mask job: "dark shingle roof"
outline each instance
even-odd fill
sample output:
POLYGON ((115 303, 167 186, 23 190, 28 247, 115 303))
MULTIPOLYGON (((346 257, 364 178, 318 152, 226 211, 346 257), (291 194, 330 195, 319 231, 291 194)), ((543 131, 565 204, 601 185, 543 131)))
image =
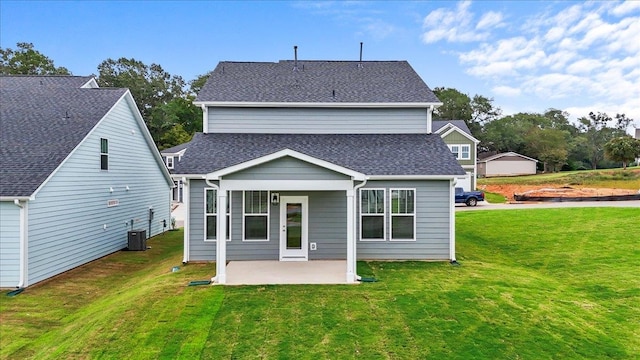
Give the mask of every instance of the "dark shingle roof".
POLYGON ((282 61, 277 63, 265 62, 220 62, 211 75, 197 96, 196 102, 261 102, 284 103, 294 102, 309 103, 440 103, 438 99, 407 61, 366 61, 359 67, 360 61, 297 61, 297 71, 293 61, 282 61))
POLYGON ((232 166, 286 149, 292 150, 368 175, 464 175, 465 173, 441 138, 436 134, 295 134, 208 134, 196 133, 180 162, 176 164, 175 174, 205 174, 232 166))
POLYGON ((41 88, 79 88, 94 78, 91 76, 77 76, 55 75, 38 76, 36 75, 13 75, 11 76, 0 76, 3 88, 20 89, 32 89, 40 87, 41 88))
POLYGON ((161 151, 160 151, 162 155, 168 154, 172 154, 177 153, 188 147, 189 143, 189 142, 181 144, 180 144, 170 148, 165 149, 161 151))
POLYGON ((80 77, 41 77, 48 86, 33 86, 36 77, 2 76, 0 80, 0 196, 30 196, 61 163, 126 92, 126 89, 86 89, 76 88, 87 82, 78 81, 80 77))
POLYGON ((473 136, 465 121, 463 120, 434 120, 432 123, 432 129, 435 133, 436 132, 440 129, 448 124, 452 124, 459 128, 463 131, 469 135, 473 136))

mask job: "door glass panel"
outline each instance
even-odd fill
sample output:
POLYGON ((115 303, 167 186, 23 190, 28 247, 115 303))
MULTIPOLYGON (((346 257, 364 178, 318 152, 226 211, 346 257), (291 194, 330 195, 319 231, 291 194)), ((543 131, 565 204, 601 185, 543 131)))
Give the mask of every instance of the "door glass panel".
POLYGON ((287 203, 287 228, 286 249, 302 249, 302 203, 287 203))

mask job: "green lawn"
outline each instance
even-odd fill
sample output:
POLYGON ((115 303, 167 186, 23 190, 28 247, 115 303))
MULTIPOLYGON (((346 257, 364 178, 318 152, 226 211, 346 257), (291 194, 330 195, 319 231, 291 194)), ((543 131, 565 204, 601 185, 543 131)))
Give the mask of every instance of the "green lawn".
POLYGON ((463 266, 423 262, 359 262, 359 274, 378 278, 379 282, 348 286, 299 286, 185 287, 189 281, 209 278, 213 264, 192 264, 181 266, 181 231, 150 240, 151 251, 143 252, 122 252, 102 259, 69 274, 26 290, 14 298, 0 294, 0 357, 5 358, 46 358, 235 359, 253 358, 282 359, 411 359, 434 358, 475 359, 566 359, 637 358, 640 353, 640 251, 636 234, 640 210, 627 208, 572 208, 465 212, 456 214, 458 259, 463 266), (171 273, 171 267, 179 265, 181 270, 171 273))

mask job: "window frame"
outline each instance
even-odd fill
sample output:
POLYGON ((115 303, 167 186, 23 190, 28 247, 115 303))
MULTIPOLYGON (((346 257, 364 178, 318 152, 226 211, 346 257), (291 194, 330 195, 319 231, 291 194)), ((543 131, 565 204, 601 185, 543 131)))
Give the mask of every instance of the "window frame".
POLYGON ((166 165, 168 169, 174 169, 174 156, 166 156, 166 165))
POLYGON ((450 144, 448 146, 451 152, 453 153, 457 160, 470 160, 471 158, 471 145, 467 144, 450 144), (463 148, 467 148, 467 157, 463 156, 464 151, 463 148), (454 153, 454 147, 458 149, 454 153))
POLYGON ((100 141, 100 170, 103 171, 108 171, 109 169, 109 142, 108 138, 102 138, 101 136, 100 141), (103 144, 105 145, 106 151, 103 151, 103 144))
POLYGON ((389 188, 389 229, 390 227, 389 235, 390 241, 397 242, 406 241, 417 241, 417 236, 416 232, 417 224, 417 192, 416 188, 389 188), (413 213, 398 213, 394 214, 393 209, 393 191, 413 191, 413 213), (405 217, 409 215, 413 217, 413 238, 393 238, 393 218, 403 216, 405 217))
MULTIPOLYGON (((204 188, 204 242, 217 242, 217 229, 216 232, 216 238, 209 238, 207 232, 207 221, 209 216, 216 217, 217 222, 217 189, 213 188, 204 188), (215 213, 207 213, 207 191, 213 191, 216 204, 214 208, 215 213)), ((232 203, 231 199, 232 193, 231 191, 227 191, 227 213, 226 213, 228 225, 226 230, 227 232, 227 242, 231 241, 232 237, 232 220, 231 216, 232 212, 232 203)))
POLYGON ((271 194, 270 191, 262 190, 246 190, 242 192, 243 196, 242 201, 242 242, 270 242, 270 237, 271 205, 270 198, 271 194), (246 239, 246 216, 266 216, 266 239, 246 239), (266 213, 246 213, 246 197, 248 192, 266 192, 266 213))
POLYGON ((359 218, 359 240, 365 242, 383 242, 387 240, 387 217, 386 192, 386 188, 360 188, 359 191, 359 197, 358 202, 360 215, 359 218), (383 198, 384 203, 382 208, 383 212, 382 214, 378 213, 373 214, 365 213, 363 212, 362 201, 362 195, 363 191, 383 191, 383 198), (363 223, 362 219, 367 216, 372 217, 383 217, 383 236, 381 239, 375 238, 363 238, 363 223))

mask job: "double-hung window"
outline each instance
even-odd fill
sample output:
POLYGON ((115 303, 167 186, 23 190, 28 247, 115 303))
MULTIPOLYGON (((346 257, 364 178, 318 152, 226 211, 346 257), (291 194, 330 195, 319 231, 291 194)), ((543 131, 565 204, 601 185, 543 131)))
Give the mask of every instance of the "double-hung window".
POLYGON ((384 241, 386 232, 385 225, 385 189, 360 189, 360 236, 361 240, 375 241, 376 240, 384 241))
MULTIPOLYGON (((215 241, 217 238, 217 189, 205 189, 205 241, 215 241)), ((230 236, 231 232, 231 193, 227 191, 226 218, 226 238, 228 242, 231 238, 230 236)))
POLYGON ((168 169, 174 169, 174 156, 167 156, 166 159, 166 165, 168 169))
POLYGON ((415 200, 415 189, 391 189, 391 209, 390 213, 391 217, 391 240, 415 240, 416 223, 415 200))
POLYGON ((449 147, 451 151, 458 160, 469 160, 470 158, 470 145, 449 145, 449 147))
POLYGON ((104 138, 100 138, 100 162, 101 170, 108 170, 109 166, 109 154, 108 143, 108 139, 104 138))
POLYGON ((269 191, 244 191, 243 212, 243 240, 248 241, 269 241, 269 191))

